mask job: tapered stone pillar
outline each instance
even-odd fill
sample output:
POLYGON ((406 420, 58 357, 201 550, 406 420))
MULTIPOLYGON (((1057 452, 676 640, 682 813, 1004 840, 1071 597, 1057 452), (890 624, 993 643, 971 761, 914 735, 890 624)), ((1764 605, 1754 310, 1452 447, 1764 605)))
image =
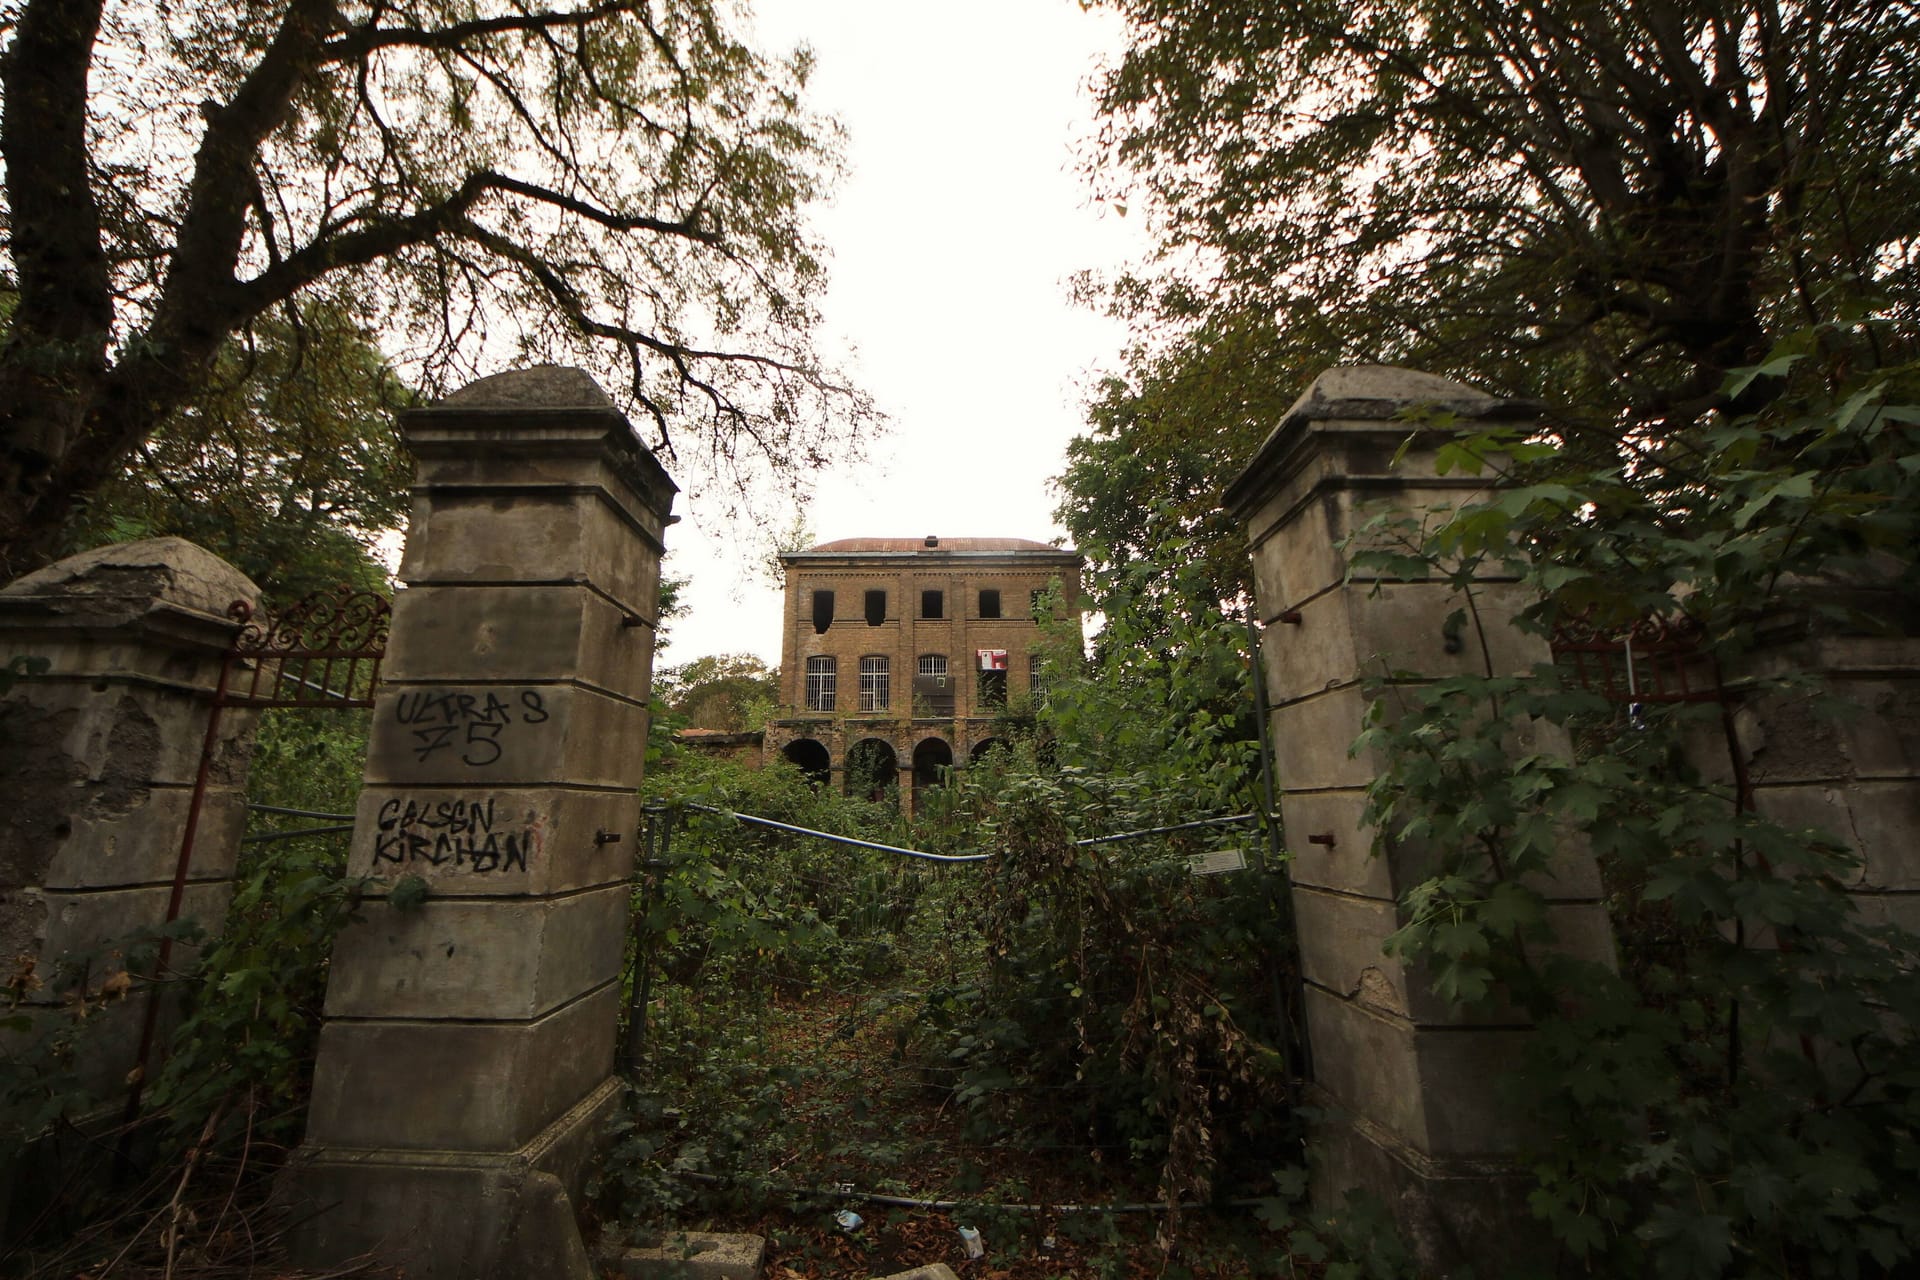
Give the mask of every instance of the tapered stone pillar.
MULTIPOLYGON (((1484 637, 1450 632, 1446 620, 1463 603, 1445 581, 1399 581, 1352 571, 1343 544, 1381 513, 1414 518, 1483 497, 1485 478, 1436 475, 1431 453, 1444 436, 1395 419, 1404 411, 1430 405, 1469 419, 1525 418, 1532 410, 1432 376, 1385 366, 1329 369, 1298 400, 1224 498, 1249 531, 1261 618, 1275 770, 1291 867, 1316 1093, 1328 1116, 1315 1136, 1314 1197, 1335 1209, 1348 1189, 1368 1190, 1389 1205, 1431 1274, 1443 1274, 1469 1259, 1478 1274, 1503 1274, 1502 1262, 1524 1262, 1539 1237, 1511 1161, 1526 1141, 1501 1083, 1528 1029, 1516 1015, 1481 1010, 1459 1015, 1381 947, 1400 924, 1399 895, 1428 876, 1427 850, 1382 841, 1363 819, 1366 788, 1385 765, 1374 752, 1348 753, 1369 715, 1369 676, 1521 672, 1550 657, 1544 642, 1507 624, 1524 602, 1517 583, 1487 577, 1474 587, 1484 637)), ((1592 859, 1572 852, 1545 891, 1563 949, 1610 964, 1611 942, 1592 859)), ((1551 750, 1565 745, 1533 740, 1527 750, 1551 750)))
MULTIPOLYGON (((62 560, 0 589, 0 664, 18 656, 45 659, 46 674, 18 683, 0 702, 0 954, 33 1017, 29 1030, 0 1033, 0 1053, 23 1057, 37 1037, 57 1028, 79 1033, 76 1081, 95 1098, 109 1102, 127 1089, 137 1066, 157 1067, 173 1020, 145 986, 128 999, 97 1007, 103 990, 124 989, 131 939, 174 919, 191 919, 211 934, 222 926, 245 818, 244 791, 254 715, 228 707, 209 738, 208 727, 223 658, 241 624, 228 611, 236 601, 258 604, 258 588, 232 565, 183 539, 170 537, 107 546, 62 560), (204 749, 209 773, 190 847, 182 845, 204 749)), ((166 978, 190 967, 192 948, 169 946, 166 978)))
POLYGON ((490 377, 401 422, 417 464, 414 505, 349 869, 376 878, 381 891, 335 949, 306 1141, 287 1188, 314 1216, 296 1240, 304 1260, 327 1265, 369 1251, 402 1264, 414 1279, 589 1275, 569 1203, 614 1092, 615 1034, 657 609, 659 562, 674 486, 603 393, 581 370, 544 368, 490 377))

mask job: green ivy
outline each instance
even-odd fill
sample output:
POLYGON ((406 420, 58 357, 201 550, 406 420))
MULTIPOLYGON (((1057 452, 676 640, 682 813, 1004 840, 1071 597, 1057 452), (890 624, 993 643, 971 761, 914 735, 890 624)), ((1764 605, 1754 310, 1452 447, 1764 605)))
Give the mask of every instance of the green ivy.
MULTIPOLYGON (((348 836, 337 834, 243 845, 225 923, 200 954, 187 1007, 146 1098, 182 1139, 192 1139, 215 1109, 225 1109, 259 1135, 292 1140, 299 1132, 319 1031, 330 956, 335 939, 359 908, 364 884, 345 875, 348 836)), ((350 812, 363 773, 369 715, 362 712, 268 712, 262 717, 250 770, 249 798, 261 803, 326 812, 350 812)), ((249 832, 300 826, 304 820, 256 815, 249 832)))
MULTIPOLYGON (((1521 676, 1467 675, 1423 682, 1395 673, 1374 683, 1371 723, 1355 746, 1390 762, 1371 788, 1368 813, 1384 845, 1427 850, 1433 874, 1405 893, 1389 951, 1425 970, 1436 992, 1459 1007, 1509 1001, 1530 1012, 1538 1030, 1515 1068, 1515 1091, 1537 1123, 1532 1204, 1575 1264, 1603 1273, 1678 1277, 1891 1275, 1920 1265, 1920 938, 1864 921, 1843 886, 1858 868, 1853 851, 1830 832, 1794 829, 1762 817, 1720 773, 1731 723, 1716 705, 1647 703, 1630 715, 1548 664, 1521 676), (1600 867, 1620 958, 1617 968, 1577 961, 1553 949, 1542 891, 1566 850, 1590 850, 1600 867)), ((1539 597, 1517 624, 1542 634, 1569 620, 1609 627, 1652 615, 1696 630, 1700 657, 1726 671, 1768 644, 1810 633, 1900 633, 1900 610, 1920 585, 1920 445, 1911 369, 1861 382, 1788 386, 1760 413, 1716 415, 1661 440, 1629 439, 1596 449, 1578 436, 1524 435, 1507 428, 1462 435, 1440 451, 1440 469, 1503 470, 1498 496, 1450 514, 1416 537, 1375 526, 1355 539, 1358 571, 1449 580, 1475 617, 1474 579, 1492 569, 1523 576, 1539 597)), ((1797 700, 1811 718, 1842 711, 1815 679, 1751 680, 1741 696, 1797 700)), ((1791 350, 1727 388, 1788 373, 1803 351, 1791 350)))

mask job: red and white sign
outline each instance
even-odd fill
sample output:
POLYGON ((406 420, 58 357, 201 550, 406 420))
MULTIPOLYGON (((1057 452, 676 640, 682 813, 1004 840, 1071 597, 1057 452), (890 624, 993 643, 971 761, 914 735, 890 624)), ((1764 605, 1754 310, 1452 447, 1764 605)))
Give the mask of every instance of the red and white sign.
POLYGON ((1007 651, 1003 649, 983 649, 977 651, 978 669, 982 671, 1008 670, 1007 651))

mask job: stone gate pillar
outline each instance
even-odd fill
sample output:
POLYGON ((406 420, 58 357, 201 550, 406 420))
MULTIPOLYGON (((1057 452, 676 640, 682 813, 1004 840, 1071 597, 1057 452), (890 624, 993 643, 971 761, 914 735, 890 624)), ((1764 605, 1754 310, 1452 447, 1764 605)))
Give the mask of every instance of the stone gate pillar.
MULTIPOLYGON (((254 714, 228 707, 209 743, 208 722, 223 657, 240 625, 227 611, 236 600, 257 606, 260 590, 234 566, 181 538, 165 537, 103 547, 58 562, 0 589, 0 664, 20 655, 47 659, 46 674, 18 684, 0 703, 0 961, 21 982, 27 1010, 39 1013, 34 1030, 0 1037, 0 1053, 15 1055, 53 1019, 64 1019, 60 971, 84 966, 89 991, 126 969, 125 939, 175 918, 192 919, 211 933, 222 925, 245 819, 244 792, 254 714), (203 749, 209 748, 209 781, 190 848, 182 841, 203 749)), ((107 1101, 124 1092, 146 1042, 146 1067, 157 1065, 170 1020, 149 1015, 147 993, 138 992, 89 1016, 74 1069, 90 1095, 107 1101)), ((186 968, 186 949, 171 947, 169 970, 186 968)))
POLYGON ((578 369, 542 368, 490 377, 402 420, 402 436, 418 462, 413 509, 349 869, 378 879, 378 895, 335 947, 306 1141, 287 1188, 314 1216, 295 1243, 305 1260, 328 1265, 368 1251, 402 1264, 415 1279, 590 1275, 569 1205, 605 1110, 615 1101, 615 1034, 657 609, 659 559, 675 486, 597 385, 578 369))
MULTIPOLYGON (((1400 451, 1416 428, 1395 415, 1426 405, 1478 419, 1530 417, 1532 410, 1429 375, 1384 366, 1329 369, 1296 402, 1224 498, 1249 533, 1263 633, 1261 658, 1268 681, 1272 749, 1291 869, 1316 1094, 1330 1117, 1315 1134, 1314 1195, 1331 1208, 1353 1187, 1372 1192, 1391 1208, 1432 1275, 1470 1258, 1479 1274, 1504 1274, 1501 1262, 1524 1260, 1538 1235, 1510 1162, 1524 1140, 1500 1083, 1527 1028, 1515 1018, 1479 1010, 1460 1016, 1381 948, 1399 924, 1398 896, 1426 877, 1424 850, 1390 843, 1376 852, 1376 833, 1363 822, 1364 790, 1384 765, 1371 754, 1349 755, 1369 709, 1363 680, 1392 671, 1438 676, 1480 671, 1489 659, 1498 674, 1523 671, 1550 657, 1544 642, 1507 625, 1524 602, 1515 583, 1490 578, 1477 584, 1476 601, 1489 646, 1485 657, 1472 634, 1452 643, 1444 622, 1462 603, 1445 581, 1393 581, 1350 571, 1341 543, 1380 512, 1419 513, 1475 500, 1486 479, 1436 475, 1431 462, 1439 432, 1400 451)), ((1574 857, 1546 891, 1563 948, 1610 963, 1611 943, 1594 865, 1574 857)))

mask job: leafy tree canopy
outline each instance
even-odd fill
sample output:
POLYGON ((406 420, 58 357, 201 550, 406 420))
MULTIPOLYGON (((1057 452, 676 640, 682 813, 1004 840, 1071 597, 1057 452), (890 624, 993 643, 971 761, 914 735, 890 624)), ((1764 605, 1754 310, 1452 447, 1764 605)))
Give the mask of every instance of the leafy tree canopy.
POLYGON ((738 732, 759 727, 779 698, 779 671, 752 654, 724 654, 703 657, 660 671, 657 690, 669 711, 692 727, 738 732))
MULTIPOLYGON (((1096 570, 1089 580, 1104 610, 1116 605, 1106 571, 1163 561, 1166 548, 1179 546, 1196 556, 1201 575, 1184 575, 1179 581, 1204 587, 1206 600, 1232 601, 1250 586, 1250 568, 1237 528, 1219 504, 1220 489, 1252 456, 1303 381, 1276 374, 1272 357, 1284 338, 1261 318, 1239 315, 1200 325, 1179 348, 1154 354, 1136 353, 1132 371, 1103 379, 1088 407, 1089 433, 1068 443, 1066 470, 1053 483, 1062 500, 1055 515, 1096 570)), ((1175 578, 1158 577, 1135 584, 1129 600, 1162 600, 1175 578)))
POLYGON ((1117 301, 1161 322, 1247 312, 1319 347, 1323 363, 1388 359, 1473 378, 1510 395, 1545 390, 1649 419, 1687 420, 1716 403, 1728 370, 1758 363, 1780 334, 1871 313, 1912 320, 1920 171, 1914 164, 1920 69, 1906 54, 1920 34, 1916 5, 1864 0, 1805 6, 1765 0, 1509 5, 1492 0, 1271 4, 1258 0, 1102 0, 1132 22, 1132 46, 1101 85, 1105 155, 1142 188, 1163 220, 1163 271, 1123 287, 1117 301))
POLYGON ((411 397, 367 335, 334 308, 312 303, 288 321, 273 316, 256 325, 251 335, 222 345, 206 390, 165 419, 120 472, 110 477, 76 510, 66 533, 69 550, 132 538, 176 533, 227 559, 263 587, 270 601, 286 603, 315 590, 344 583, 374 590, 385 587, 386 569, 377 556, 378 541, 405 522, 410 465, 395 436, 394 415, 411 397))
POLYGON ((578 3, 287 0, 245 5, 108 6, 104 0, 12 0, 0 5, 0 150, 5 163, 1 270, 18 299, 0 355, 0 568, 17 571, 49 555, 64 515, 212 378, 225 340, 304 298, 350 299, 433 391, 508 359, 578 362, 624 393, 668 452, 683 440, 707 473, 743 482, 763 469, 815 467, 872 421, 868 403, 827 369, 811 341, 822 262, 801 217, 838 170, 837 132, 802 105, 808 58, 765 59, 731 35, 731 0, 582 0, 578 3))
MULTIPOLYGON (((1620 458, 1620 440, 1674 434, 1728 403, 1729 370, 1762 364, 1790 334, 1809 337, 1795 378, 1822 382, 1908 358, 1913 347, 1920 170, 1914 165, 1920 69, 1907 55, 1920 31, 1913 2, 1785 5, 1768 0, 1508 5, 1486 0, 1268 4, 1258 0, 1099 0, 1131 23, 1131 46, 1098 86, 1104 124, 1094 171, 1108 198, 1142 204, 1156 220, 1160 251, 1140 272, 1087 287, 1137 326, 1125 373, 1103 384, 1090 406, 1091 432, 1072 446, 1059 515, 1083 549, 1118 566, 1154 537, 1195 534, 1207 548, 1227 534, 1212 503, 1300 388, 1332 363, 1398 362, 1562 404, 1561 426, 1603 460, 1620 458), (1160 512, 1142 509, 1147 491, 1167 500, 1160 512)), ((1239 587, 1238 552, 1213 552, 1218 600, 1239 587)), ((1747 379, 1743 409, 1783 385, 1747 379)))

